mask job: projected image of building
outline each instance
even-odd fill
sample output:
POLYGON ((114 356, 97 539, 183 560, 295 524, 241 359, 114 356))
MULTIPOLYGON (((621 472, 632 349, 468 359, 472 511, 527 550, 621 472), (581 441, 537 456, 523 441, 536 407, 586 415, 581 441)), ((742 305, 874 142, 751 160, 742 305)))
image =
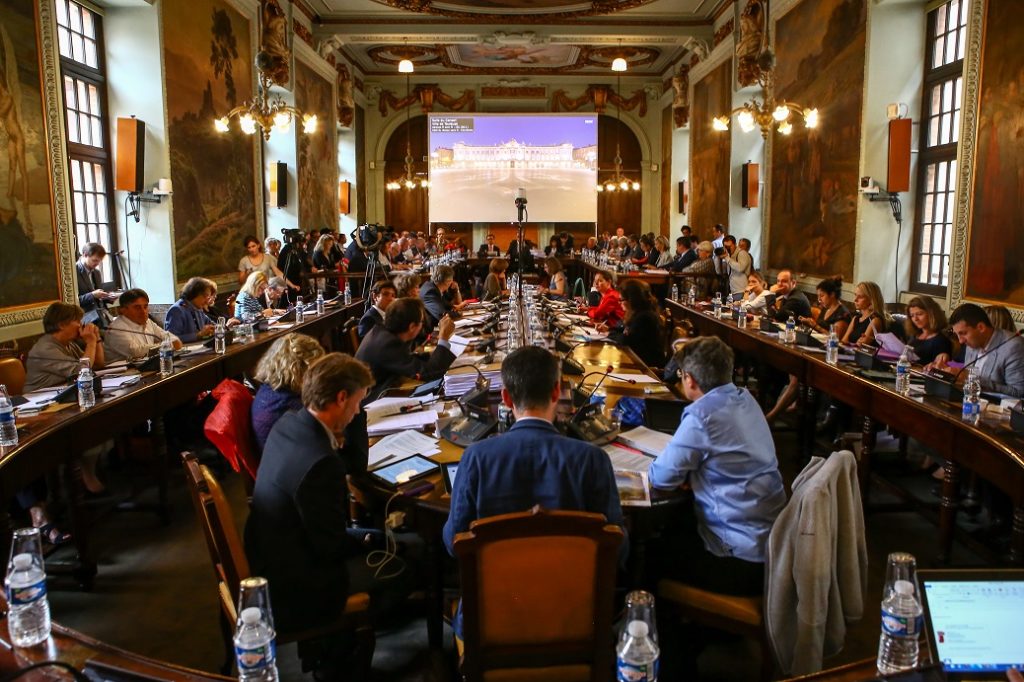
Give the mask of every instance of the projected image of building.
POLYGON ((432 169, 468 169, 491 170, 527 169, 584 170, 597 171, 597 145, 576 148, 570 143, 547 145, 534 145, 513 139, 494 145, 471 145, 461 142, 456 143, 450 148, 437 148, 431 156, 432 169))

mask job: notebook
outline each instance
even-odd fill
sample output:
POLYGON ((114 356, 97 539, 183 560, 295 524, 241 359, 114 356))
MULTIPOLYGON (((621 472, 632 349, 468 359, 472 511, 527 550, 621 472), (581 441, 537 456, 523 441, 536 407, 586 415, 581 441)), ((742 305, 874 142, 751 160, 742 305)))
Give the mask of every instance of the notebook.
POLYGON ((934 661, 941 663, 948 680, 971 680, 1006 679, 1006 670, 1012 668, 1024 670, 1024 638, 1021 634, 1021 616, 1024 612, 1024 570, 976 569, 918 570, 918 581, 921 586, 925 628, 934 661))

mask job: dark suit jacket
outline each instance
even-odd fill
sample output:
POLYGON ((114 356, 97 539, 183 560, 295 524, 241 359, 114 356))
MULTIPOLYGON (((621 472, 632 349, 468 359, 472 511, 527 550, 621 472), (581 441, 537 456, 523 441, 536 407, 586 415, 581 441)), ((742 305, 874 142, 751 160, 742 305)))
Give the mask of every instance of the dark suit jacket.
POLYGON ((452 307, 450 303, 444 296, 435 283, 430 280, 428 280, 420 286, 420 298, 423 302, 429 318, 428 325, 431 329, 436 326, 440 319, 451 311, 452 307))
POLYGON ((363 473, 366 469, 368 453, 365 416, 357 415, 346 431, 345 446, 339 450, 332 449, 330 439, 322 424, 305 409, 283 414, 270 432, 258 470, 249 518, 245 528, 245 548, 252 574, 268 578, 275 620, 278 630, 286 632, 329 623, 343 611, 349 587, 345 559, 358 553, 359 545, 347 535, 346 475, 363 473))
POLYGON ((783 299, 781 304, 773 314, 776 321, 786 322, 792 314, 799 325, 800 317, 810 317, 812 312, 810 304, 806 296, 801 291, 795 291, 783 299))
POLYGON ((496 245, 490 248, 485 242, 479 247, 478 252, 478 256, 483 257, 499 257, 501 253, 500 248, 496 245))
POLYGON ((363 339, 375 326, 383 324, 383 316, 372 304, 369 309, 363 314, 358 323, 357 332, 360 339, 363 339))
POLYGON ((436 379, 445 373, 455 358, 454 352, 439 345, 430 355, 412 352, 408 343, 402 340, 382 325, 378 325, 371 330, 361 343, 355 357, 369 366, 377 383, 369 393, 372 397, 385 388, 390 381, 399 376, 410 377, 426 381, 436 379))
POLYGON ((79 295, 78 297, 79 303, 85 313, 82 319, 82 323, 93 323, 103 328, 104 317, 100 311, 106 307, 106 303, 98 300, 93 296, 92 292, 102 287, 102 279, 98 269, 88 270, 80 260, 75 265, 79 295))
POLYGON ((666 361, 664 331, 660 317, 654 311, 644 311, 633 315, 621 330, 612 331, 609 336, 611 340, 627 346, 646 364, 651 367, 663 367, 666 361))
POLYGON ((679 262, 679 269, 681 270, 686 268, 699 258, 696 251, 692 248, 683 253, 679 262))

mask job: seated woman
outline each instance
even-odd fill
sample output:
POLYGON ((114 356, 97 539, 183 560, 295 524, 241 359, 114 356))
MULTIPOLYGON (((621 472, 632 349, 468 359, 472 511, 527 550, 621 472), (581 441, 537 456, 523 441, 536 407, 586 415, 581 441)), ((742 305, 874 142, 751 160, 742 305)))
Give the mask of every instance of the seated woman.
POLYGON ((609 332, 609 339, 627 346, 649 367, 663 367, 666 361, 664 331, 657 303, 647 283, 637 279, 627 279, 619 288, 624 311, 623 328, 609 332))
POLYGON ((205 311, 211 304, 210 298, 216 296, 216 285, 210 280, 200 277, 192 277, 186 282, 177 301, 165 312, 164 329, 175 335, 184 343, 192 343, 211 337, 214 331, 214 322, 205 311))
POLYGON ((540 288, 540 293, 548 295, 551 299, 564 300, 568 292, 566 277, 559 259, 554 257, 548 257, 545 261, 544 267, 550 278, 548 286, 540 288))
POLYGON ((497 300, 509 293, 506 283, 506 272, 508 265, 508 261, 500 258, 492 258, 489 264, 488 273, 483 284, 483 300, 488 301, 497 300))
POLYGON ((907 315, 905 323, 905 330, 909 345, 917 355, 919 364, 926 365, 934 361, 937 355, 944 353, 948 356, 953 356, 953 342, 945 333, 948 323, 945 313, 931 297, 919 296, 911 299, 907 305, 907 315))
POLYGON ((600 271, 594 274, 593 286, 600 295, 600 300, 597 305, 588 307, 582 305, 581 310, 585 310, 589 318, 595 322, 602 323, 609 328, 617 328, 622 324, 625 314, 620 295, 611 282, 608 275, 600 271))
MULTIPOLYGON (((835 276, 821 280, 816 286, 819 311, 817 318, 801 317, 799 321, 817 333, 828 333, 833 327, 838 338, 843 339, 851 319, 851 315, 841 300, 842 292, 842 276, 835 276)), ((766 420, 770 423, 780 416, 795 400, 798 394, 799 384, 797 377, 789 374, 787 384, 780 394, 774 406, 766 415, 766 420)))
POLYGON ((990 305, 985 308, 986 315, 988 315, 994 329, 1002 329, 1013 333, 1017 331, 1016 326, 1010 313, 1006 307, 1001 305, 990 305))
POLYGON ((857 284, 855 289, 854 304, 856 312, 844 336, 840 339, 843 345, 872 344, 876 334, 885 331, 888 320, 884 306, 884 300, 879 287, 875 282, 866 281, 857 284))
MULTIPOLYGON (((277 257, 264 254, 262 246, 256 236, 247 236, 244 240, 246 255, 240 259, 238 267, 238 282, 242 285, 252 272, 261 272, 268 278, 276 276, 283 276, 281 271, 277 266, 277 257)), ((279 247, 281 242, 274 240, 279 247)))
MULTIPOLYGON (((318 271, 337 271, 340 259, 336 250, 334 237, 329 234, 324 234, 319 238, 313 252, 312 260, 314 269, 318 271)), ((325 297, 333 297, 338 293, 337 280, 329 278, 316 279, 317 288, 324 291, 325 297)))
POLYGON ((556 257, 565 255, 563 245, 561 240, 557 235, 550 237, 549 244, 544 250, 545 256, 552 257, 556 257))
POLYGON ((250 274, 235 301, 234 317, 242 320, 269 317, 279 312, 271 308, 264 308, 261 298, 269 285, 267 278, 262 272, 257 271, 250 274))
POLYGON ((316 360, 326 353, 318 341, 307 335, 299 333, 291 333, 275 341, 258 363, 254 376, 261 384, 254 398, 251 410, 252 424, 257 446, 261 453, 274 425, 281 416, 289 411, 302 408, 301 392, 303 379, 308 368, 316 360))
POLYGON ((670 249, 668 239, 663 236, 658 236, 655 240, 655 249, 657 253, 657 257, 656 262, 652 263, 653 266, 659 268, 665 268, 674 261, 674 255, 670 249))
MULTIPOLYGON (((31 348, 26 359, 26 375, 24 391, 29 392, 43 388, 68 384, 76 377, 80 369, 82 359, 88 359, 93 370, 102 369, 105 363, 105 354, 98 327, 92 323, 82 325, 83 309, 77 305, 55 302, 46 309, 42 320, 44 333, 31 348)), ((97 496, 106 490, 96 475, 96 466, 99 456, 110 448, 109 442, 82 452, 81 463, 82 478, 87 491, 97 496)))
POLYGON ((753 270, 747 278, 747 286, 744 292, 744 300, 750 312, 759 314, 767 309, 767 297, 770 292, 766 281, 761 273, 753 270))

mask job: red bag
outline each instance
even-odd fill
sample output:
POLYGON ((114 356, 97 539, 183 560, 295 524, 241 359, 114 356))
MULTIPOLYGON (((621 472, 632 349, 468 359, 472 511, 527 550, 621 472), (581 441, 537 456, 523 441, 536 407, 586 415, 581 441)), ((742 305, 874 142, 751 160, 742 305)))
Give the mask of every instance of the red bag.
POLYGON ((204 431, 207 438, 214 444, 237 473, 244 467, 247 474, 255 481, 258 465, 258 461, 252 432, 251 415, 253 397, 244 385, 231 379, 223 379, 212 392, 212 396, 218 402, 204 424, 204 431))

